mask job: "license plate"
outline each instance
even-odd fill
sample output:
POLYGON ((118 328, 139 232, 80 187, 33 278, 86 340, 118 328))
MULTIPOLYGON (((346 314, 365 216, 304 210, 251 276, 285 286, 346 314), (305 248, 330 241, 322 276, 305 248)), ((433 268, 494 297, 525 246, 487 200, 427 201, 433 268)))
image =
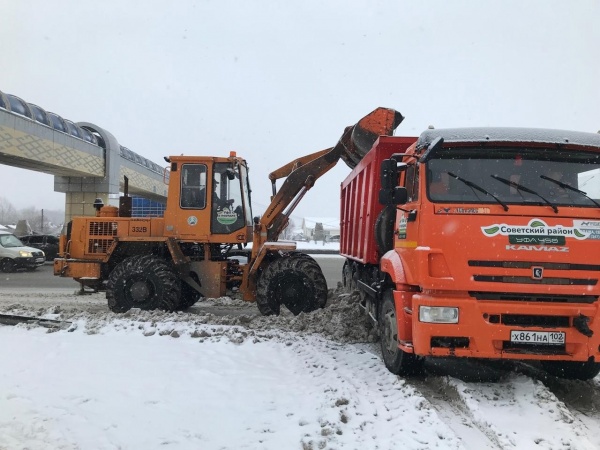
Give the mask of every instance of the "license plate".
POLYGON ((510 340, 514 343, 528 344, 537 345, 535 344, 556 345, 565 345, 565 332, 549 332, 533 331, 511 330, 510 340))
POLYGON ((35 261, 37 263, 43 262, 46 260, 43 258, 36 258, 35 261))

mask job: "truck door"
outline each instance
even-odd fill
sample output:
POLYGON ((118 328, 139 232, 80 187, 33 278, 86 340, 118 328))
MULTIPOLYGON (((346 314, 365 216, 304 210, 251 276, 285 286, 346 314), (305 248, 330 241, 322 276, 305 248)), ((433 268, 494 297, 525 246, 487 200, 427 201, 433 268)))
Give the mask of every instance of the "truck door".
POLYGON ((408 202, 403 207, 404 210, 398 210, 397 219, 395 230, 397 248, 414 248, 417 246, 418 234, 419 206, 419 171, 420 165, 416 162, 409 165, 402 175, 400 184, 407 189, 408 202))

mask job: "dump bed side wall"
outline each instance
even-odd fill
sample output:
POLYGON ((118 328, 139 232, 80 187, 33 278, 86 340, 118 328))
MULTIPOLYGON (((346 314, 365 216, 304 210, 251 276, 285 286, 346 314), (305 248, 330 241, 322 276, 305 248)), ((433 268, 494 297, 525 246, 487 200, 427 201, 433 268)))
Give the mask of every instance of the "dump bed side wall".
POLYGON ((373 147, 359 163, 341 185, 341 209, 340 216, 341 220, 340 251, 341 255, 364 264, 378 264, 379 258, 374 237, 374 228, 377 217, 383 208, 378 201, 379 191, 381 187, 380 172, 381 162, 395 153, 402 153, 417 140, 412 137, 388 137, 382 136, 375 143, 373 147))

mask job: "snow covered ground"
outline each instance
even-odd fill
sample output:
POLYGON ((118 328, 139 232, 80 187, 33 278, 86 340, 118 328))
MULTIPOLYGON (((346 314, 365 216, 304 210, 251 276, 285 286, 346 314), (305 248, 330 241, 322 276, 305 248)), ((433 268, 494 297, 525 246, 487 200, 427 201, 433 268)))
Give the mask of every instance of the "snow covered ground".
POLYGON ((377 335, 358 311, 356 295, 334 295, 326 309, 302 316, 261 317, 254 307, 228 298, 204 301, 187 313, 163 313, 134 310, 120 316, 106 311, 103 294, 88 295, 83 302, 76 295, 60 293, 13 293, 0 290, 0 313, 40 316, 67 322, 63 329, 47 328, 34 323, 0 327, 0 449, 315 449, 600 449, 600 379, 584 382, 567 382, 536 373, 536 369, 500 368, 493 380, 465 381, 456 377, 450 369, 431 364, 428 375, 407 380, 388 373, 378 353, 377 335))

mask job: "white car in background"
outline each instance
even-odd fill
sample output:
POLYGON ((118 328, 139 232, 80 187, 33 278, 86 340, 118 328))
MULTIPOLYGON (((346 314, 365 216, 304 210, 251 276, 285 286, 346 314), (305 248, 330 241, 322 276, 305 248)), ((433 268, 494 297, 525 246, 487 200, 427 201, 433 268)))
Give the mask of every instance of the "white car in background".
POLYGON ((14 234, 0 230, 0 270, 3 272, 12 272, 19 268, 24 268, 30 271, 34 270, 45 263, 45 256, 44 252, 38 249, 25 246, 14 234))

